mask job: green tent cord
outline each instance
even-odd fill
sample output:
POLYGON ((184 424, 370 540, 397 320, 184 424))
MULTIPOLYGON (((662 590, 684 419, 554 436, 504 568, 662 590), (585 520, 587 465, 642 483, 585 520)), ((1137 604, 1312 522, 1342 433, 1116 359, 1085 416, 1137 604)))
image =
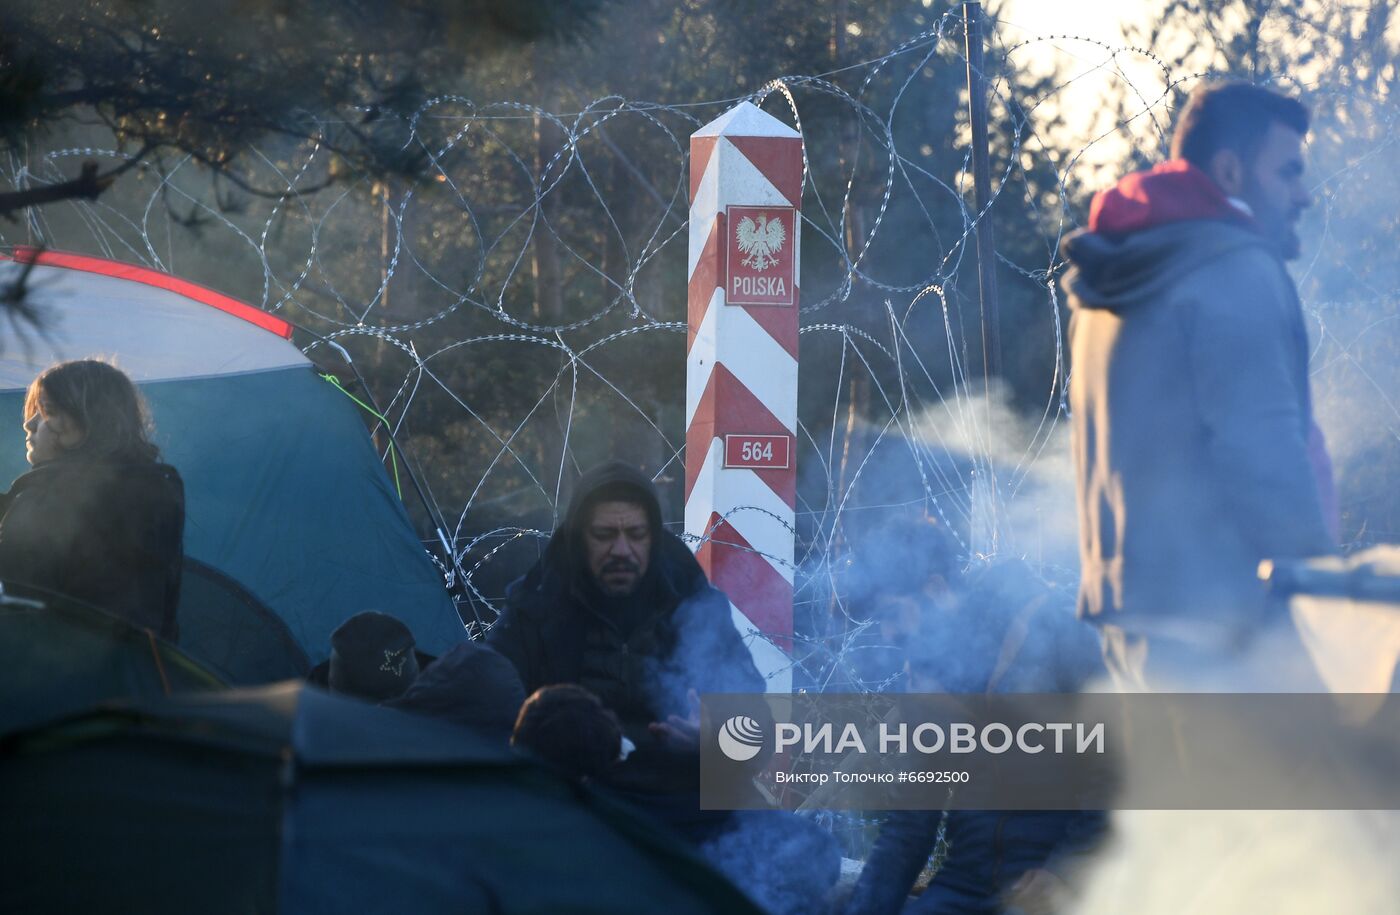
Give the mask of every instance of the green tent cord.
MULTIPOLYGON (((355 403, 381 422, 387 431, 393 428, 385 417, 345 388, 336 376, 328 373, 321 373, 320 377, 329 383, 348 397, 355 403)), ((390 431, 389 437, 390 446, 389 451, 395 486, 400 502, 403 498, 397 456, 398 446, 390 431)))

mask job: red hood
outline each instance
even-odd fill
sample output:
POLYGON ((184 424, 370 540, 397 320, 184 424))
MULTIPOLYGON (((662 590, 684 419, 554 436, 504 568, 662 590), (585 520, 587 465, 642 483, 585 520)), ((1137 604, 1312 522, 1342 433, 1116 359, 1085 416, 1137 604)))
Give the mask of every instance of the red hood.
POLYGON ((1097 193, 1092 201, 1088 228, 1091 232, 1120 235, 1175 222, 1204 219, 1223 220, 1254 227, 1254 219, 1232 204, 1215 182, 1202 171, 1184 160, 1169 160, 1147 171, 1134 173, 1122 178, 1115 187, 1097 193))

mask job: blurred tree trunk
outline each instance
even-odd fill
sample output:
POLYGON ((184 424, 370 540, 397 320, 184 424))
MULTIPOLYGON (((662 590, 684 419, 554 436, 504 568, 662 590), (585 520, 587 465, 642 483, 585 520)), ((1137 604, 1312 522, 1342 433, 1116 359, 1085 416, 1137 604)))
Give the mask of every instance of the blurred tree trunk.
MULTIPOLYGON (((557 131, 537 112, 534 117, 534 172, 539 183, 541 196, 537 201, 538 211, 533 230, 531 268, 534 290, 533 314, 536 320, 548 323, 561 323, 563 316, 559 244, 550 227, 558 231, 557 223, 551 216, 559 212, 557 201, 563 185, 557 185, 552 193, 545 195, 546 188, 557 182, 564 159, 554 160, 560 146, 550 138, 557 131)), ((557 94, 536 66, 535 75, 541 90, 541 106, 549 111, 557 110, 557 94)), ((532 46, 531 55, 537 59, 537 50, 532 46)))

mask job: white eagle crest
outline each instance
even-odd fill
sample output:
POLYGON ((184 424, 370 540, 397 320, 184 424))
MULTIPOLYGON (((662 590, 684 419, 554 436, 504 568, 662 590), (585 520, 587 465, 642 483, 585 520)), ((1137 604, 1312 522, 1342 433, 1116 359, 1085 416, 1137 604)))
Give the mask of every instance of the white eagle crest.
POLYGON ((739 250, 746 255, 741 262, 757 271, 763 271, 774 265, 777 261, 776 255, 782 250, 786 237, 786 230, 780 218, 770 220, 766 214, 758 214, 756 224, 754 219, 747 216, 741 219, 737 228, 737 241, 739 250))

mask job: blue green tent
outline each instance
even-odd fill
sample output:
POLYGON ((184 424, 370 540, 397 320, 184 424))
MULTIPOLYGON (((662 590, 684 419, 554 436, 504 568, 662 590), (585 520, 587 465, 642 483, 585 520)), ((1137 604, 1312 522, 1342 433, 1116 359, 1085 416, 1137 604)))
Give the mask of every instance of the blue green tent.
POLYGON ((88 710, 104 702, 124 698, 147 700, 182 693, 224 690, 224 684, 176 648, 117 617, 58 595, 48 595, 44 601, 0 595, 0 735, 24 730, 88 710))
POLYGON ((753 904, 687 846, 648 820, 464 728, 332 695, 302 684, 286 683, 271 687, 200 694, 103 709, 0 740, 0 780, 7 800, 0 835, 11 879, 0 887, 0 910, 21 912, 325 913, 712 913, 759 915, 753 904))
POLYGON ((325 379, 291 341, 292 327, 279 318, 187 281, 154 270, 86 256, 17 250, 14 261, 0 261, 0 287, 28 268, 27 299, 49 322, 45 335, 7 336, 0 357, 0 478, 10 480, 26 470, 21 424, 24 390, 38 372, 55 361, 96 356, 112 360, 138 383, 150 404, 163 457, 180 471, 187 489, 186 572, 180 611, 181 649, 232 683, 257 683, 298 675, 327 655, 329 634, 348 616, 368 608, 390 613, 406 621, 422 649, 435 655, 466 636, 440 573, 420 541, 363 423, 358 405, 341 389, 325 379))

